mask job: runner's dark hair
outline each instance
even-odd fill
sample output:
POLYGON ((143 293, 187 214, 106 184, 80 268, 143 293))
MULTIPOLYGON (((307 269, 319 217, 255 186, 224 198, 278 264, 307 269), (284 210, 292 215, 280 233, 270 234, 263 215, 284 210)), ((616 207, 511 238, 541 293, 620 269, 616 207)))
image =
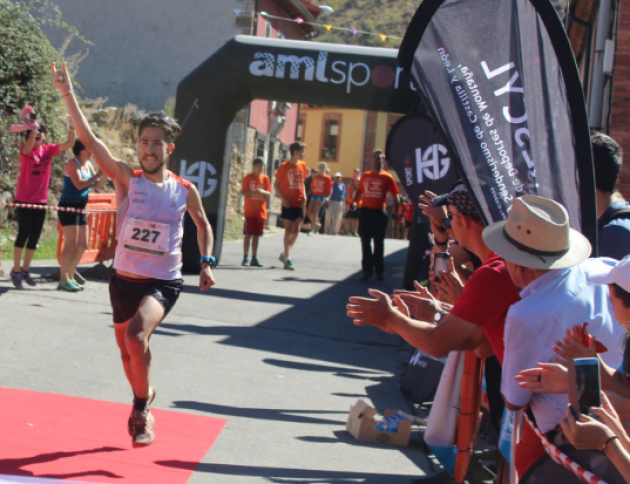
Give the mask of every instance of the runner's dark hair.
POLYGON ((138 138, 140 138, 145 128, 160 128, 164 133, 166 142, 171 143, 180 135, 182 130, 180 126, 177 122, 162 111, 158 113, 149 113, 141 120, 138 126, 138 138))

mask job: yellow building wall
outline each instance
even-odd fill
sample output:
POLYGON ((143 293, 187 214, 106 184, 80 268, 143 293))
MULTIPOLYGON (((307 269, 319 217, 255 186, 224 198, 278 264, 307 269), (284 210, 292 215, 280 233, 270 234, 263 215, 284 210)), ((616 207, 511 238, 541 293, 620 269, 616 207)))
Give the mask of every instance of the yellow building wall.
POLYGON ((360 168, 363 151, 366 112, 361 110, 325 108, 302 108, 301 113, 305 115, 304 141, 307 145, 305 160, 309 169, 316 168, 320 161, 325 161, 330 169, 332 175, 340 171, 343 178, 351 178, 354 168, 360 168), (341 115, 338 161, 320 159, 323 127, 323 118, 325 113, 332 113, 341 115))
POLYGON ((375 143, 375 149, 380 149, 385 153, 386 145, 387 123, 388 113, 384 112, 379 112, 377 116, 376 130, 375 143))

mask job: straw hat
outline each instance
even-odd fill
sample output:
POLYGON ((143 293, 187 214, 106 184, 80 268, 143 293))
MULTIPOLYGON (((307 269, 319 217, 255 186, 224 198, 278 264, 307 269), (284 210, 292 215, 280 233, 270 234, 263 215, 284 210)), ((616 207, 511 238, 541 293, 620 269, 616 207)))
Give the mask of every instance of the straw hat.
POLYGON ((588 240, 579 232, 570 228, 568 214, 565 208, 555 201, 538 196, 526 195, 515 200, 508 214, 507 220, 494 223, 483 230, 483 239, 489 248, 503 258, 516 264, 535 269, 564 269, 578 264, 590 256, 591 246, 588 240))

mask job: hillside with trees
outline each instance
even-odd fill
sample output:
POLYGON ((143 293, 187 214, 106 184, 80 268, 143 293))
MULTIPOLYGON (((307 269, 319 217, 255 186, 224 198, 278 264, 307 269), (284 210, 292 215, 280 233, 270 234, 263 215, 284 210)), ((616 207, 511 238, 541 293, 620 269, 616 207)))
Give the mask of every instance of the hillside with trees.
POLYGON ((314 0, 313 3, 320 5, 327 5, 334 9, 332 14, 320 17, 319 21, 324 24, 378 34, 384 34, 389 36, 384 42, 379 35, 367 35, 359 33, 345 32, 332 29, 328 31, 324 30, 316 40, 326 42, 368 46, 377 47, 398 48, 406 30, 420 2, 408 0, 314 0), (399 38, 390 38, 390 36, 399 38))

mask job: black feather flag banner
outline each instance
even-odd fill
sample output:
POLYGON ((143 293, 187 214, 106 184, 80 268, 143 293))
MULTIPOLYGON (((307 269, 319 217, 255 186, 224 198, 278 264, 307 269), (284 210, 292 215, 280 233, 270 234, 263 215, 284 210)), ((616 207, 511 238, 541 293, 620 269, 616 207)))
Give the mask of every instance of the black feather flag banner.
POLYGON ((486 221, 490 223, 504 219, 515 198, 525 194, 533 194, 553 199, 563 204, 569 212, 573 227, 583 232, 596 248, 596 218, 594 177, 588 123, 582 87, 574 57, 560 19, 549 0, 423 0, 408 29, 399 52, 399 60, 417 85, 428 109, 447 140, 486 221))

